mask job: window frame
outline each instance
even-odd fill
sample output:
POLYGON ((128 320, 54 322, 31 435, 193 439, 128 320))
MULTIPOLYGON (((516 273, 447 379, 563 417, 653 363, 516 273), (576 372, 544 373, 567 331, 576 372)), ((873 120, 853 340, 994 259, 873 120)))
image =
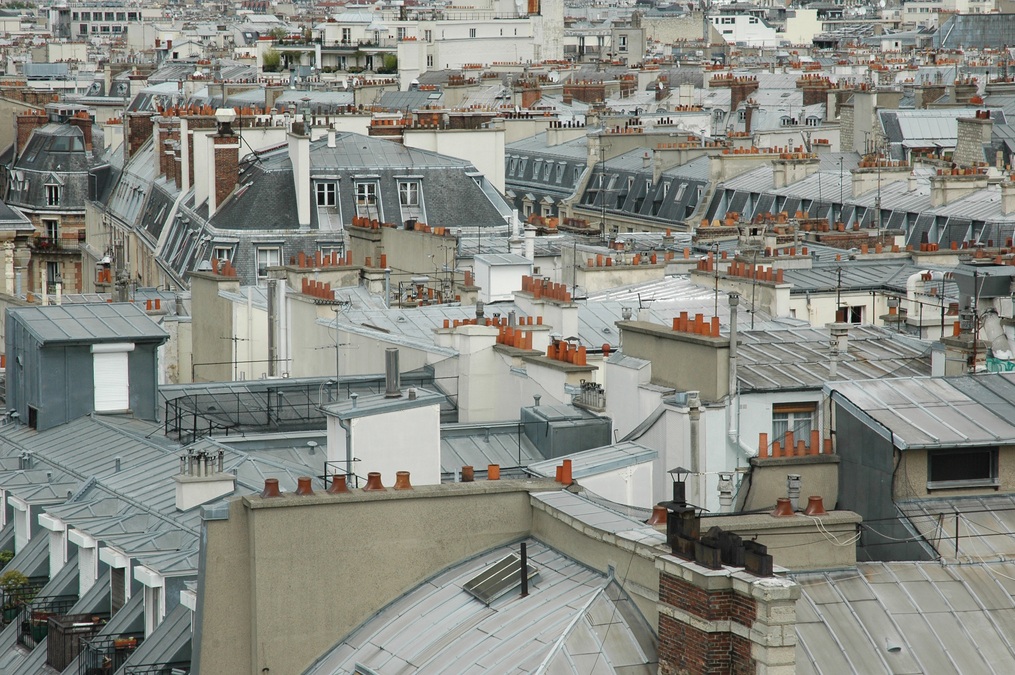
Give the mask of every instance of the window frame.
POLYGON ((398 188, 399 206, 406 208, 420 208, 421 204, 421 187, 419 181, 405 180, 398 180, 398 188), (414 193, 414 201, 404 201, 403 196, 412 197, 414 193))
POLYGON ((973 488, 981 487, 998 489, 1000 485, 999 466, 999 449, 996 445, 987 447, 955 449, 927 450, 927 488, 928 492, 935 490, 973 488), (938 457, 955 457, 961 455, 990 453, 990 476, 986 478, 947 480, 933 480, 934 474, 934 459, 938 457))
POLYGON ((267 271, 267 267, 277 266, 281 265, 282 259, 282 247, 279 245, 265 244, 259 244, 255 246, 255 276, 259 284, 263 280, 267 280, 268 276, 267 271), (266 257, 263 275, 261 269, 261 253, 273 251, 277 254, 277 263, 272 265, 266 257))
POLYGON ((61 196, 61 190, 59 184, 46 184, 46 196, 47 206, 52 207, 60 206, 61 196))
POLYGON ((338 205, 337 194, 337 184, 332 181, 319 181, 315 183, 315 191, 317 207, 334 207, 338 205))
POLYGON ((819 419, 817 402, 809 401, 802 401, 798 402, 774 403, 772 407, 771 434, 772 442, 784 443, 786 431, 793 431, 794 441, 804 440, 806 444, 810 442, 810 432, 818 428, 819 419), (805 432, 801 434, 803 423, 806 418, 808 427, 805 432), (783 424, 784 426, 781 431, 777 431, 777 424, 783 424))

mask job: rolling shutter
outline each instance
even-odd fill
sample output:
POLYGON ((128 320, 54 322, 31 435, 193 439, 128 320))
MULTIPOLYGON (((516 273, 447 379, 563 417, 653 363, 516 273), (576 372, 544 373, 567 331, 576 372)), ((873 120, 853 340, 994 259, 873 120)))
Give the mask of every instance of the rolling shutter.
POLYGON ((122 411, 129 409, 129 388, 128 353, 133 350, 134 344, 118 343, 93 346, 94 410, 100 412, 122 411))

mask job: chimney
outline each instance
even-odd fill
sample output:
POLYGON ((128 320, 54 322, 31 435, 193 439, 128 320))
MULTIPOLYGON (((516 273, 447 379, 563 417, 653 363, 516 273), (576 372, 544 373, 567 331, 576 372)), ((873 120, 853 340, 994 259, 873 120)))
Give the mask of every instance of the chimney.
POLYGON ((127 114, 128 136, 125 146, 127 160, 133 156, 140 147, 151 137, 153 129, 153 112, 132 112, 127 114))
POLYGON ((302 133, 295 133, 295 126, 293 131, 288 134, 288 150, 293 172, 297 202, 297 211, 300 228, 306 228, 310 226, 310 203, 311 195, 310 172, 310 138, 302 133))
POLYGON ((830 350, 829 379, 835 379, 837 376, 837 364, 839 356, 847 353, 849 323, 838 322, 830 325, 830 350))
POLYGON ((235 488, 235 475, 224 471, 224 451, 220 450, 216 452, 209 451, 191 452, 180 457, 181 463, 180 473, 172 477, 176 485, 176 506, 179 511, 187 511, 195 507, 231 494, 235 488))
POLYGON ((232 108, 221 108, 216 111, 215 116, 218 123, 218 133, 211 137, 214 155, 213 160, 214 170, 211 176, 213 183, 209 190, 209 214, 213 215, 236 187, 238 183, 240 138, 231 128, 231 123, 235 120, 236 114, 232 108))
POLYGON ((756 103, 749 101, 745 107, 745 133, 750 134, 752 129, 753 118, 755 111, 757 111, 759 107, 756 103))
POLYGON ((397 348, 387 348, 385 351, 385 383, 386 387, 385 398, 397 398, 401 397, 400 385, 399 362, 399 353, 397 348))
POLYGON ((84 112, 80 112, 68 120, 69 123, 79 128, 82 132, 84 139, 84 144, 87 152, 91 152, 93 148, 92 137, 93 121, 90 115, 84 112))
POLYGON ((975 117, 957 117, 957 142, 952 158, 955 163, 964 167, 972 167, 984 161, 983 145, 991 143, 993 120, 990 115, 991 110, 975 110, 975 117))
POLYGON ((336 132, 334 128, 329 128, 327 132, 327 146, 330 148, 336 148, 336 132))
POLYGON ((19 157, 25 148, 34 130, 48 124, 48 118, 43 111, 33 111, 26 113, 17 115, 17 144, 16 153, 19 157))
POLYGON ((742 101, 746 101, 754 92, 758 90, 759 85, 756 76, 739 77, 730 85, 731 91, 731 100, 730 109, 731 113, 735 112, 739 109, 739 105, 742 101))
POLYGON ((1003 215, 1008 215, 1015 212, 1015 184, 1010 181, 1003 181, 1000 186, 1001 192, 1001 206, 1003 215))

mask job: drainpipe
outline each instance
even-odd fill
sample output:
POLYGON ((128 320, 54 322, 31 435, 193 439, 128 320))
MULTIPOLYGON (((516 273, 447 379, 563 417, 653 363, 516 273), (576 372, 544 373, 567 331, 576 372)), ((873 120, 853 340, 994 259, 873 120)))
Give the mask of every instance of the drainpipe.
POLYGON ((741 441, 739 431, 739 418, 740 400, 737 373, 738 308, 740 296, 736 293, 729 293, 730 315, 730 342, 729 389, 727 410, 729 424, 727 433, 729 441, 733 447, 738 449, 748 458, 758 456, 760 450, 750 448, 741 441))
POLYGON ((345 430, 346 444, 346 452, 347 476, 352 476, 352 459, 351 436, 351 426, 339 417, 338 418, 338 424, 345 430))
POLYGON ((277 280, 273 279, 269 279, 267 283, 268 325, 268 376, 272 377, 276 376, 276 361, 277 357, 276 334, 277 319, 276 294, 277 280))
POLYGON ((705 495, 702 484, 704 478, 701 472, 699 457, 700 447, 700 435, 699 431, 700 415, 700 397, 698 391, 688 391, 687 396, 687 402, 689 410, 689 418, 690 426, 689 430, 691 455, 690 459, 691 465, 691 473, 695 475, 698 490, 694 500, 704 506, 703 499, 705 495))

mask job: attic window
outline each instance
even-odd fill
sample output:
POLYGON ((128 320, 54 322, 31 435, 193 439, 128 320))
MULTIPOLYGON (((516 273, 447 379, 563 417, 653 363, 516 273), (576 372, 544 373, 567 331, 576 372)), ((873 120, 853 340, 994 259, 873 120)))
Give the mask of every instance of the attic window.
POLYGON ((59 206, 60 202, 60 185, 46 185, 47 206, 59 206))
MULTIPOLYGON (((521 585, 521 560, 517 554, 512 553, 499 560, 479 574, 463 584, 463 589, 487 605, 521 585)), ((526 568, 527 576, 530 582, 538 578, 538 570, 528 562, 526 568)))
POLYGON ((928 453, 928 479, 927 490, 940 489, 978 487, 995 487, 999 485, 998 464, 998 449, 995 447, 974 449, 934 451, 928 453))

